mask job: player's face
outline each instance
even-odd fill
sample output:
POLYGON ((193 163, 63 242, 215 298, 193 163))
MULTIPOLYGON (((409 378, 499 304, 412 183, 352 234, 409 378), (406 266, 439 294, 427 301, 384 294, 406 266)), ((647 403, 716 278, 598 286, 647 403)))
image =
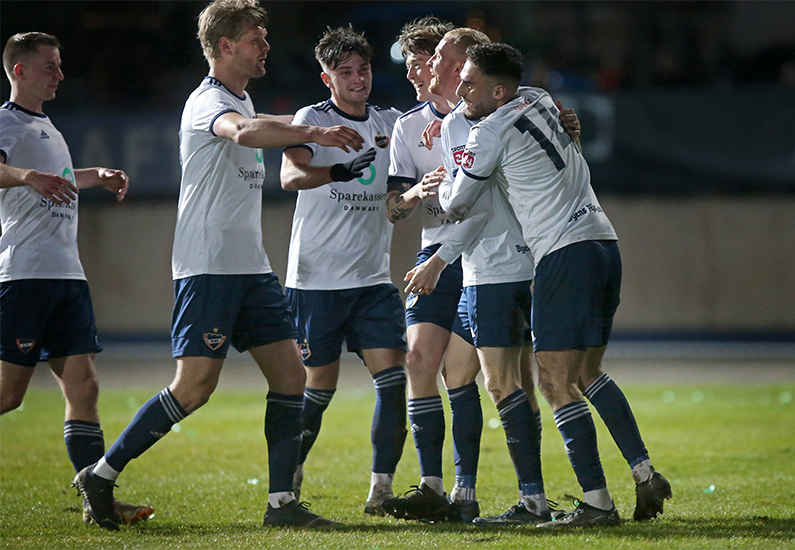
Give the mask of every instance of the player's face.
POLYGON ((372 74, 370 62, 363 59, 359 54, 354 52, 344 61, 334 68, 324 72, 328 75, 328 84, 337 105, 344 104, 362 106, 366 103, 372 88, 372 74))
POLYGON ((58 47, 40 46, 36 52, 27 56, 21 63, 23 72, 19 78, 20 89, 24 89, 25 93, 38 102, 48 101, 55 98, 59 84, 64 78, 61 68, 61 60, 58 47))
POLYGON ((435 95, 447 98, 454 97, 456 88, 459 81, 459 70, 463 62, 464 57, 455 44, 453 37, 445 37, 438 44, 433 55, 427 62, 432 77, 429 86, 429 91, 435 95))
POLYGON ((265 65, 267 56, 270 46, 266 39, 267 35, 267 29, 263 27, 253 27, 248 31, 237 41, 229 41, 232 48, 233 64, 238 72, 248 78, 258 78, 263 76, 266 72, 265 65))
POLYGON ((431 79, 431 73, 430 68, 427 63, 431 56, 423 53, 409 53, 406 58, 407 78, 415 88, 417 101, 426 101, 431 100, 432 95, 428 89, 428 86, 431 79))
POLYGON ((464 115, 471 120, 479 119, 492 113, 499 105, 495 95, 496 81, 485 75, 474 65, 467 61, 460 73, 460 83, 455 93, 464 101, 464 115))

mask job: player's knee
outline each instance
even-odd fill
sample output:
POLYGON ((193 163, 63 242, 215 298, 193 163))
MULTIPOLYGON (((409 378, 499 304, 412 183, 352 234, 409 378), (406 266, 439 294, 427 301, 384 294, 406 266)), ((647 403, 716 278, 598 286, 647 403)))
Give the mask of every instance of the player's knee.
POLYGON ((412 349, 406 353, 406 368, 410 376, 416 376, 431 375, 435 377, 438 372, 439 365, 434 363, 431 356, 418 349, 412 349))
POLYGON ((25 393, 24 391, 17 391, 14 389, 7 390, 4 386, 0 392, 0 414, 12 411, 20 407, 23 401, 25 393))

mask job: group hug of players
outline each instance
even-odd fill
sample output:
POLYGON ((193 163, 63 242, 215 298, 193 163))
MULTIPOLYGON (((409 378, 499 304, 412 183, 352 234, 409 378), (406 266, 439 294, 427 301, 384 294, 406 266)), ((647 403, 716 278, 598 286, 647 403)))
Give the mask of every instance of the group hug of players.
POLYGON ((123 171, 100 168, 74 170, 64 140, 41 110, 62 80, 58 39, 38 32, 14 35, 2 56, 13 94, 0 110, 0 212, 2 219, 0 286, 2 413, 19 406, 37 361, 48 361, 67 398, 65 439, 84 506, 84 520, 112 530, 150 517, 153 507, 129 505, 114 498, 115 483, 123 469, 211 397, 230 345, 251 354, 268 381, 265 434, 268 451, 269 493, 264 525, 334 526, 337 522, 312 513, 300 499, 305 463, 337 386, 342 345, 357 353, 373 378, 377 398, 371 428, 373 463, 364 513, 431 522, 455 521, 487 525, 527 524, 547 529, 615 525, 621 521, 607 488, 587 399, 603 419, 628 464, 636 486, 635 521, 660 515, 671 484, 653 467, 627 400, 601 366, 619 299, 621 263, 614 230, 591 188, 589 170, 580 150, 578 117, 539 88, 522 87, 522 56, 513 46, 491 42, 485 34, 428 17, 406 24, 398 37, 419 105, 404 113, 370 104, 373 48, 352 26, 326 30, 314 50, 331 98, 299 110, 294 117, 257 114, 246 88, 250 79, 264 76, 268 50, 266 13, 255 0, 214 0, 199 16, 199 38, 211 71, 186 101, 180 126, 181 184, 172 260, 175 295, 171 341, 178 368, 174 380, 142 407, 106 453, 96 410, 96 326, 76 243, 78 189, 102 185, 123 198, 129 182, 123 171), (520 492, 520 502, 502 514, 482 517, 475 488, 483 418, 476 376, 480 372, 503 425, 520 492), (280 176, 283 189, 297 191, 284 293, 262 245, 262 148, 284 148, 280 176), (551 408, 583 495, 572 511, 558 510, 546 497, 540 459, 541 417, 533 381, 534 355, 540 392, 551 408), (416 266, 406 274, 406 304, 389 276, 392 225, 414 213, 422 218, 422 246, 416 266), (394 497, 393 478, 407 435, 406 411, 420 462, 421 483, 403 496, 394 497), (450 402, 456 477, 448 495, 441 475, 445 420, 437 379, 440 369, 450 402))

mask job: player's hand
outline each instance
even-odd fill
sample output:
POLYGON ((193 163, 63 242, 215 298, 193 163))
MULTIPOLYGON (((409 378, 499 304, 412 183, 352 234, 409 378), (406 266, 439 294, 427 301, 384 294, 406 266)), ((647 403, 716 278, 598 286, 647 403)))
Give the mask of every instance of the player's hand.
POLYGON ((560 100, 555 100, 556 105, 560 111, 559 118, 566 132, 575 140, 579 138, 581 134, 581 125, 575 110, 570 108, 564 109, 560 100))
POLYGON ((349 153, 351 149, 359 151, 363 148, 364 140, 360 134, 355 130, 346 126, 336 126, 325 128, 318 127, 318 132, 315 138, 314 142, 322 146, 333 147, 337 147, 349 153))
POLYGON ((427 149, 431 150, 433 146, 433 137, 441 137, 441 127, 442 123, 438 119, 433 121, 429 122, 422 134, 422 139, 423 143, 427 149))
POLYGON ((403 280, 408 283, 404 290, 408 293, 412 293, 424 295, 430 294, 435 288, 438 283, 441 273, 447 264, 435 255, 425 261, 407 272, 403 280))
POLYGON ((355 178, 363 176, 363 170, 372 163, 376 156, 376 152, 374 148, 370 149, 354 158, 354 159, 346 163, 339 163, 332 166, 330 173, 332 181, 349 181, 355 178))
POLYGON ((108 190, 116 195, 116 200, 121 201, 125 198, 129 185, 129 178, 125 172, 121 170, 117 170, 102 168, 98 168, 98 176, 100 180, 100 186, 108 190))
POLYGON ((30 186, 35 192, 57 204, 68 204, 77 197, 79 191, 74 183, 62 177, 53 174, 45 173, 34 170, 30 170, 25 175, 23 179, 26 185, 30 186))
POLYGON ((416 191, 415 192, 417 197, 421 200, 438 194, 438 187, 443 180, 446 172, 443 166, 439 166, 436 170, 426 173, 421 181, 419 185, 415 186, 416 191))

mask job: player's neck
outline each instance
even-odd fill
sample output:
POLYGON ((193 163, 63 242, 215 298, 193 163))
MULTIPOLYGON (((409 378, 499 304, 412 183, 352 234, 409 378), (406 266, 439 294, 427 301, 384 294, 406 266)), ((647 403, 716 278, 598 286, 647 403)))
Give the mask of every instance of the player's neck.
POLYGON ((209 75, 210 76, 218 80, 230 91, 239 97, 244 97, 249 78, 241 75, 235 71, 222 65, 217 64, 210 68, 209 75))
POLYGON ((29 111, 39 114, 43 114, 43 105, 44 101, 40 99, 21 92, 17 90, 12 89, 9 99, 9 101, 29 111))
POLYGON ((353 103, 343 100, 336 94, 332 93, 331 102, 341 111, 349 116, 361 118, 365 117, 367 113, 366 101, 353 103))

